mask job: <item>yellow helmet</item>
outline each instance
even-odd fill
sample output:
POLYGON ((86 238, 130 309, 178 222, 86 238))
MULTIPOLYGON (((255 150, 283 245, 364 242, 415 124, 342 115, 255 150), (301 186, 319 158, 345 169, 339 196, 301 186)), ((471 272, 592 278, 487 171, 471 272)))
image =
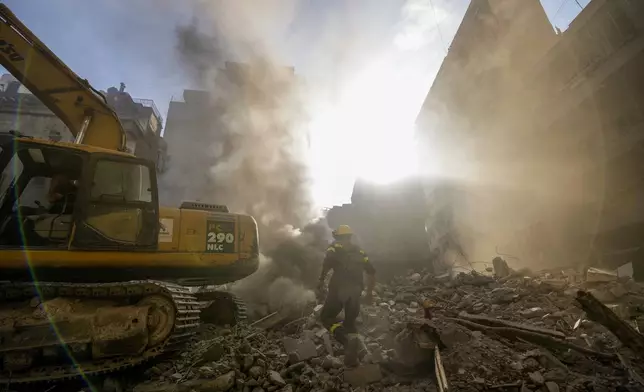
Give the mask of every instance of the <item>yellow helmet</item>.
POLYGON ((347 225, 340 225, 337 229, 333 231, 333 235, 335 236, 352 235, 353 233, 352 229, 347 225))

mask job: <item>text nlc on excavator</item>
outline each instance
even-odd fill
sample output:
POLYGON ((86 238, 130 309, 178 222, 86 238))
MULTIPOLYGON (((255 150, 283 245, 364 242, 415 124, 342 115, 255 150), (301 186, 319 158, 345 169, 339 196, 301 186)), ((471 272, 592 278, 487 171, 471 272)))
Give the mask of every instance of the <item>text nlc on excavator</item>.
POLYGON ((233 324, 245 315, 243 306, 228 292, 192 290, 188 286, 202 287, 235 281, 254 273, 258 266, 258 236, 256 223, 253 217, 229 213, 227 207, 186 201, 180 208, 159 208, 155 165, 125 152, 125 133, 117 115, 107 104, 104 96, 75 74, 59 59, 5 6, 0 4, 0 63, 62 120, 76 140, 72 144, 25 137, 15 132, 0 134, 0 295, 0 384, 59 380, 110 372, 138 364, 169 350, 180 348, 195 332, 200 320, 233 324))

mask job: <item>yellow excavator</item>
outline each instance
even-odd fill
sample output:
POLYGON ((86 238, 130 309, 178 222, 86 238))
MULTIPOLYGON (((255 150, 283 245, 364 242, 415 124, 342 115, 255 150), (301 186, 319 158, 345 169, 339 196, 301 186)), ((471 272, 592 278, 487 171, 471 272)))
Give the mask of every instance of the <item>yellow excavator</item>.
POLYGON ((75 138, 74 142, 57 142, 33 138, 14 132, 0 134, 0 372, 0 384, 51 381, 111 372, 136 365, 168 351, 180 348, 195 332, 204 313, 212 320, 233 324, 243 317, 244 308, 230 293, 192 289, 235 281, 251 274, 258 268, 258 226, 252 216, 229 213, 225 206, 185 201, 180 208, 159 207, 155 164, 125 152, 126 135, 119 119, 102 94, 74 73, 57 57, 4 5, 0 4, 0 63, 64 122, 75 138))

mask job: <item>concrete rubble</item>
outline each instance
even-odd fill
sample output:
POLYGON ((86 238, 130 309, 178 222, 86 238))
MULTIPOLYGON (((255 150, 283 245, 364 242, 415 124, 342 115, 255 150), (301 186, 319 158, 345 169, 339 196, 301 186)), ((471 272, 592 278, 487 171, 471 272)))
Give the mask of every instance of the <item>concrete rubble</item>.
POLYGON ((495 276, 478 273, 462 273, 452 277, 434 276, 423 271, 413 271, 377 286, 373 305, 365 305, 358 320, 367 354, 358 368, 344 368, 342 349, 318 323, 313 305, 310 313, 289 321, 286 328, 265 323, 224 328, 204 324, 200 335, 189 349, 166 361, 153 364, 137 382, 124 389, 139 392, 155 391, 202 392, 231 391, 253 392, 292 391, 533 391, 644 391, 642 361, 629 359, 638 357, 638 353, 629 352, 607 328, 586 316, 575 300, 579 291, 589 293, 602 302, 629 326, 638 331, 644 319, 640 310, 644 308, 644 286, 611 272, 596 269, 547 271, 529 275, 506 270, 499 261, 495 276))

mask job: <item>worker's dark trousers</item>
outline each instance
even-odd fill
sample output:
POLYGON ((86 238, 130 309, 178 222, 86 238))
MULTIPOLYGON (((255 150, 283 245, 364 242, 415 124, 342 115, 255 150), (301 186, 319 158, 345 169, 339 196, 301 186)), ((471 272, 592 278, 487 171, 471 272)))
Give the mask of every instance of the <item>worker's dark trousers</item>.
POLYGON ((357 329, 355 323, 360 311, 361 288, 338 289, 330 288, 323 307, 320 318, 324 327, 328 329, 335 339, 344 346, 348 343, 348 334, 357 334, 357 329), (344 321, 338 321, 337 316, 344 308, 345 316, 344 321))

